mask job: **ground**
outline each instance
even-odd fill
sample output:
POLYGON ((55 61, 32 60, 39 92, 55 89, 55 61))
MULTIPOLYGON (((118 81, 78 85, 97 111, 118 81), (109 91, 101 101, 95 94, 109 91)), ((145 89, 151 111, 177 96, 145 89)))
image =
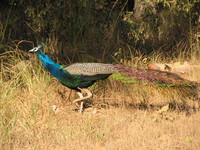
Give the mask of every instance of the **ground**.
MULTIPOLYGON (((30 128, 24 127, 25 128, 19 127, 16 129, 22 129, 16 136, 15 142, 10 145, 10 148, 17 149, 52 149, 63 150, 88 149, 113 150, 117 149, 124 150, 132 149, 143 150, 153 150, 157 149, 162 150, 195 150, 199 148, 200 144, 200 112, 195 112, 189 115, 184 112, 168 111, 161 113, 157 111, 135 110, 136 109, 118 108, 94 109, 91 108, 82 114, 68 109, 63 110, 55 114, 51 112, 48 114, 42 114, 30 128)), ((5 145, 2 147, 6 148, 9 145, 5 145)))

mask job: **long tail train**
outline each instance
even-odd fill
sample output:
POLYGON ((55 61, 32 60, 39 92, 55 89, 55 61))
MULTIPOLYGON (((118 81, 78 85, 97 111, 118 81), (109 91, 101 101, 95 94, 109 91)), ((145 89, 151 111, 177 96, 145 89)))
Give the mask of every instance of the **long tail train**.
POLYGON ((200 85, 200 83, 192 81, 185 79, 174 73, 169 72, 165 71, 154 70, 148 69, 139 68, 135 67, 127 66, 116 64, 115 67, 118 70, 120 74, 115 75, 114 78, 115 79, 122 80, 122 82, 128 83, 132 83, 139 80, 144 81, 150 83, 155 83, 159 86, 169 86, 167 87, 174 86, 193 86, 200 85))

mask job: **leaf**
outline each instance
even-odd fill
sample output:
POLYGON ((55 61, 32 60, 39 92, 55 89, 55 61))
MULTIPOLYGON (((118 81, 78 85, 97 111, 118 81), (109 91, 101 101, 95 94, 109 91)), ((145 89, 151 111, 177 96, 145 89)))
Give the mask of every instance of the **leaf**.
POLYGON ((192 140, 192 138, 190 137, 186 137, 185 140, 187 142, 191 142, 192 140))
POLYGON ((157 112, 160 113, 167 112, 169 109, 169 104, 168 104, 164 106, 157 112))

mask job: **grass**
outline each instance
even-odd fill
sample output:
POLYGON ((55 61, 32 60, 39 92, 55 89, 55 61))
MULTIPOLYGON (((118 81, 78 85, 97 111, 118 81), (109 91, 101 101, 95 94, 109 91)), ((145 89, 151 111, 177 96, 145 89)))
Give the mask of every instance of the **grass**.
MULTIPOLYGON (((199 65, 199 52, 198 15, 197 2, 172 3, 165 1, 160 1, 155 3, 157 7, 152 7, 150 3, 146 3, 147 8, 139 20, 129 17, 130 21, 121 21, 125 15, 122 8, 124 4, 119 5, 120 12, 116 10, 118 1, 108 5, 106 1, 98 1, 85 0, 74 3, 67 1, 56 1, 52 3, 45 1, 39 3, 30 1, 28 5, 20 1, 2 3, 3 10, 0 14, 1 21, 0 26, 0 149, 40 150, 86 149, 97 149, 101 150, 108 149, 123 149, 152 150, 156 149, 167 150, 194 150, 199 149, 200 143, 200 121, 199 102, 193 94, 200 95, 198 89, 182 88, 166 88, 142 84, 124 84, 111 78, 105 81, 100 81, 90 88, 94 94, 92 98, 93 107, 86 109, 82 115, 74 110, 75 106, 71 102, 77 97, 76 93, 63 86, 44 69, 36 56, 28 54, 20 49, 27 50, 33 46, 33 42, 21 41, 17 44, 19 39, 30 39, 35 42, 42 41, 48 45, 43 49, 52 59, 59 63, 66 64, 74 62, 118 62, 127 65, 144 67, 153 62, 168 63, 187 60, 193 64, 199 65), (61 108, 55 113, 52 109, 53 104, 61 108)), ((199 81, 199 73, 193 72, 190 76, 191 80, 199 81)))
MULTIPOLYGON (((193 89, 159 88, 153 85, 137 84, 123 84, 111 78, 105 81, 101 81, 90 88, 94 94, 93 99, 94 107, 86 109, 83 115, 74 111, 74 107, 71 102, 76 96, 75 92, 71 91, 62 85, 47 73, 38 61, 38 59, 33 57, 32 61, 24 61, 22 56, 18 52, 13 54, 1 55, 3 59, 1 66, 0 83, 0 149, 101 149, 132 149, 147 150, 155 149, 168 150, 179 149, 183 150, 190 149, 198 149, 200 145, 199 128, 200 120, 199 103, 190 97, 190 93, 194 92, 193 89), (65 108, 55 114, 52 110, 52 105, 65 108), (162 107, 169 105, 169 109, 165 111, 160 111, 162 107), (8 61, 4 58, 13 58, 8 61)), ((197 73, 194 78, 199 81, 197 73)))

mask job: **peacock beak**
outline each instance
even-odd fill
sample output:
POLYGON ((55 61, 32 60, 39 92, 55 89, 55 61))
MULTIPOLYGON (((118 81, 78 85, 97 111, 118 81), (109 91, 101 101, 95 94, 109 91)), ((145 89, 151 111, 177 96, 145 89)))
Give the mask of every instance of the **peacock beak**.
POLYGON ((34 48, 30 50, 27 52, 34 53, 34 48))
POLYGON ((34 47, 33 49, 29 50, 30 53, 34 53, 40 50, 39 49, 38 47, 34 47))

